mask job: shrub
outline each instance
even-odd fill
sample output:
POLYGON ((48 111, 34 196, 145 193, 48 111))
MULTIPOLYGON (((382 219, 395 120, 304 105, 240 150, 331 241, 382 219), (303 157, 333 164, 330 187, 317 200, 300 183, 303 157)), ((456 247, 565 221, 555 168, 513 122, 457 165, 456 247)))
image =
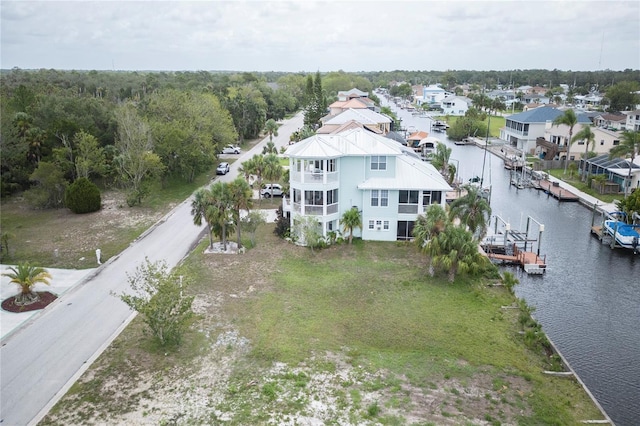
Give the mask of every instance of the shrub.
POLYGON ((67 189, 65 193, 65 205, 72 211, 77 214, 87 213, 96 211, 101 208, 101 198, 100 191, 97 186, 86 178, 82 177, 73 182, 67 189))

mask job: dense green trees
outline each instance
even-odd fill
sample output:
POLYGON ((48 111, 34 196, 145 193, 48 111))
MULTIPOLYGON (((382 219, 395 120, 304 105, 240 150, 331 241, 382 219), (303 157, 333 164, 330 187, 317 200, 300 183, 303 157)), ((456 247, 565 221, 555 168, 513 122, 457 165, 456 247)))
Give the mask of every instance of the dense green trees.
POLYGON ((606 91, 606 99, 609 103, 609 111, 619 111, 634 110, 639 103, 640 105, 640 96, 638 93, 640 90, 640 81, 622 81, 609 87, 606 91))
POLYGON ((154 150, 160 157, 169 174, 180 176, 188 182, 192 182, 197 175, 209 169, 215 161, 217 153, 224 146, 235 143, 237 137, 230 114, 222 106, 217 98, 213 94, 188 92, 171 89, 151 95, 144 111, 145 115, 149 121, 154 141, 154 150))

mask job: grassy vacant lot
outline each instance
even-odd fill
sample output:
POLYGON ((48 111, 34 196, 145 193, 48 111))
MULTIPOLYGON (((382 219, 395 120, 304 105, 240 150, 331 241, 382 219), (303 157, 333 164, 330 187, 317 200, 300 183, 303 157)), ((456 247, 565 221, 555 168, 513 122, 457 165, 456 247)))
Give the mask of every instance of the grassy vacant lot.
POLYGON ((527 349, 519 332, 518 310, 502 308, 515 302, 506 289, 460 279, 454 284, 426 275, 420 255, 411 244, 360 242, 332 247, 316 254, 278 239, 272 233, 273 223, 259 228, 256 246, 244 255, 204 254, 202 243, 179 269, 192 283, 188 290, 196 296, 194 307, 200 318, 177 351, 156 348, 146 335, 139 317, 114 342, 48 415, 43 424, 214 424, 245 425, 270 424, 383 424, 387 425, 496 424, 576 424, 581 420, 601 417, 575 380, 542 375, 549 365, 544 353, 527 349))
POLYGON ((186 183, 175 179, 171 179, 156 185, 141 206, 127 207, 124 192, 117 190, 102 190, 102 210, 93 213, 77 215, 65 208, 46 210, 35 210, 29 207, 21 196, 16 196, 2 200, 2 206, 0 218, 0 228, 11 236, 9 240, 9 257, 3 254, 2 263, 16 263, 24 260, 43 267, 84 269, 96 266, 95 249, 101 248, 103 262, 121 252, 136 238, 178 204, 186 199, 199 187, 208 184, 215 176, 215 165, 210 173, 202 174, 192 183, 186 183))

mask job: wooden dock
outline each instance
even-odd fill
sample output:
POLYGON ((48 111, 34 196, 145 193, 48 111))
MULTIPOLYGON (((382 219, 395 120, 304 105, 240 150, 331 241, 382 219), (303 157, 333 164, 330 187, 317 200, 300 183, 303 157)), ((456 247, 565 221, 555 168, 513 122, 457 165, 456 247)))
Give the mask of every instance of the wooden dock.
POLYGON ((560 201, 575 202, 579 201, 579 197, 575 194, 563 188, 558 185, 551 182, 547 180, 540 180, 538 183, 538 188, 545 191, 548 194, 552 196, 560 201))
POLYGON ((546 259, 539 256, 535 253, 519 249, 515 243, 513 246, 513 254, 502 254, 484 250, 484 251, 489 258, 504 264, 520 265, 528 274, 542 274, 546 268, 546 259))

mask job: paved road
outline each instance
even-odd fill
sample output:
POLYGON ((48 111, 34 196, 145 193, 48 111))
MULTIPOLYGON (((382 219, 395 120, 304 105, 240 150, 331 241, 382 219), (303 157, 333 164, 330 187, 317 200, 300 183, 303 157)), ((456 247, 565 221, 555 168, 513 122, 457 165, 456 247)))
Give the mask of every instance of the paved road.
MULTIPOLYGON (((0 350, 0 424, 20 426, 37 423, 135 316, 124 303, 111 294, 119 294, 128 289, 127 274, 133 273, 146 257, 152 261, 163 260, 173 269, 196 245, 206 227, 194 226, 190 212, 190 198, 175 208, 164 218, 118 256, 112 259, 100 268, 97 274, 62 296, 55 304, 3 341, 0 350)), ((290 134, 302 126, 302 115, 298 114, 280 127, 278 137, 273 138, 277 146, 287 145, 290 134)), ((241 162, 261 151, 269 138, 265 138, 250 151, 244 153, 232 164, 230 173, 218 179, 230 182, 236 175, 241 162)))

